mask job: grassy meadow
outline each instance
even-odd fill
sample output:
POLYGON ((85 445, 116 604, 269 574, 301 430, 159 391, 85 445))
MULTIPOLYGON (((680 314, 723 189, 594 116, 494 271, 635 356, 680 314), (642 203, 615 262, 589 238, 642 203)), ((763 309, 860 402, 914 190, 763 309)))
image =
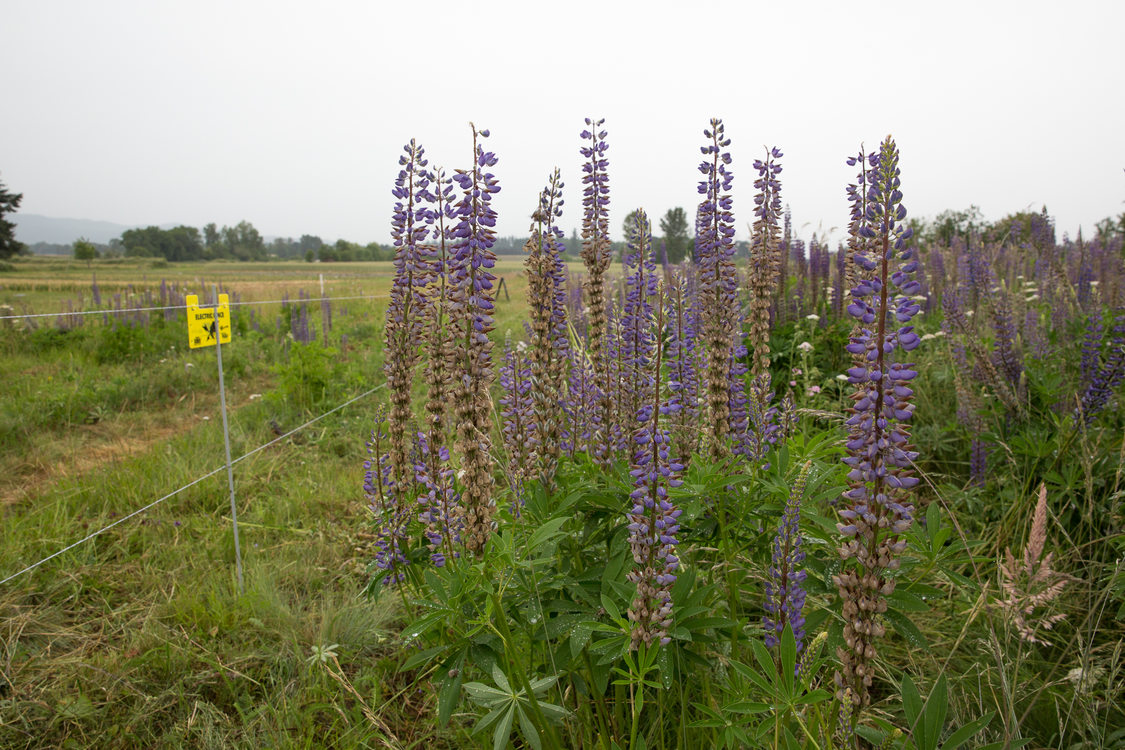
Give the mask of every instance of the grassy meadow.
MULTIPOLYGON (((391 645, 397 610, 362 599, 371 542, 362 478, 366 439, 380 395, 378 391, 238 463, 235 471, 246 594, 238 596, 225 470, 0 588, 0 747, 286 747, 365 746, 382 731, 364 717, 373 714, 412 740, 396 747, 435 743, 424 718, 430 710, 407 675, 397 674, 400 652, 391 645)), ((0 326, 0 513, 0 578, 8 576, 225 464, 214 348, 189 350, 182 310, 170 321, 156 311, 144 326, 112 328, 97 314, 64 332, 52 317, 0 326)), ((33 258, 0 277, 0 303, 20 314, 67 310, 145 306, 145 291, 156 294, 161 281, 208 299, 215 283, 243 302, 320 297, 320 273, 327 297, 379 296, 334 303, 326 347, 319 302, 308 304, 318 343, 295 346, 308 354, 292 357, 294 342, 280 304, 235 307, 233 341, 223 352, 233 458, 238 457, 382 382, 382 320, 393 272, 391 264, 178 264, 155 268, 149 261, 79 263, 33 258), (103 305, 95 307, 91 289, 95 277, 103 305)), ((517 331, 527 297, 518 261, 499 263, 511 297, 498 303, 498 319, 517 331)))

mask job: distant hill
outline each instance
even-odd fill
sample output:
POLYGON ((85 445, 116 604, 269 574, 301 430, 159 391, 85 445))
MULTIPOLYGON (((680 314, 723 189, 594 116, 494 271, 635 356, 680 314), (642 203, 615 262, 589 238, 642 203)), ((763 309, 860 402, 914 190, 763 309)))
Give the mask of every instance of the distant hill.
MULTIPOLYGON (((104 244, 110 240, 121 236, 122 232, 136 227, 106 221, 51 217, 33 214, 17 213, 10 215, 9 220, 15 224, 15 236, 17 240, 30 246, 37 243, 60 244, 68 245, 83 237, 95 243, 104 244)), ((169 224, 161 228, 170 228, 175 225, 169 224)))

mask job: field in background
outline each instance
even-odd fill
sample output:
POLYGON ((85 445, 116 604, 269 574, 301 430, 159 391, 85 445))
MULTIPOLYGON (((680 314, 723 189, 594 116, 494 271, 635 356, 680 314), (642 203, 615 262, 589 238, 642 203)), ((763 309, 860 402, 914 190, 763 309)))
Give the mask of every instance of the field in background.
MULTIPOLYGON (((266 736, 282 746, 362 745, 372 731, 364 709, 391 719, 415 738, 425 738, 433 723, 410 678, 394 674, 403 657, 383 645, 395 614, 360 598, 371 553, 362 488, 365 441, 382 395, 378 391, 237 464, 235 472, 247 596, 235 592, 233 539, 224 470, 31 572, 0 586, 0 747, 226 747, 266 736), (351 694, 329 675, 336 664, 356 692, 351 694)), ((224 465, 214 348, 189 350, 182 310, 169 319, 153 311, 145 324, 114 324, 112 316, 92 315, 65 331, 54 317, 0 321, 0 529, 0 580, 224 465)), ((322 264, 189 264, 154 267, 152 261, 79 263, 30 258, 0 277, 0 315, 137 307, 165 285, 204 295, 217 283, 243 303, 285 299, 291 303, 235 307, 233 342, 223 352, 234 458, 247 453, 381 383, 383 313, 393 271, 391 263, 322 264), (307 303, 313 344, 293 347, 292 319, 302 292, 314 300, 320 296, 320 273, 329 298, 375 296, 332 303, 332 326, 325 340, 320 302, 307 303), (94 305, 94 275, 102 305, 94 305)), ((521 336, 526 289, 519 260, 504 260, 496 267, 509 293, 498 298, 496 341, 521 336)))

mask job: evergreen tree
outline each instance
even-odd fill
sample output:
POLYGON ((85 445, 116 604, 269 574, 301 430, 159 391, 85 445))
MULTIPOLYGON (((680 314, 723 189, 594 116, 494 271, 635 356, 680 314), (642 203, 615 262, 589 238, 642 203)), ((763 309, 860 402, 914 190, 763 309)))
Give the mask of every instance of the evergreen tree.
POLYGON ((23 195, 10 193, 0 181, 0 260, 6 259, 15 255, 24 253, 28 250, 25 245, 17 241, 14 235, 15 225, 5 218, 5 214, 17 212, 23 195))
POLYGON ((677 207, 668 210, 665 215, 660 221, 660 227, 664 237, 668 262, 675 264, 682 262, 688 255, 691 244, 691 238, 689 234, 689 228, 684 208, 677 207))

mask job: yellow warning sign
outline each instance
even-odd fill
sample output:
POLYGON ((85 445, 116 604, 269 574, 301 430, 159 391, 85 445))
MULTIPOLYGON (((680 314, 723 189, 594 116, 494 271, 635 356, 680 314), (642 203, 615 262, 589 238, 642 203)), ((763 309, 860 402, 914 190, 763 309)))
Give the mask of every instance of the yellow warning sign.
POLYGON ((189 346, 193 349, 216 345, 216 334, 220 342, 227 345, 231 340, 229 305, 229 299, 227 294, 220 294, 218 308, 211 307, 203 308, 198 306, 198 295, 186 295, 189 346))

